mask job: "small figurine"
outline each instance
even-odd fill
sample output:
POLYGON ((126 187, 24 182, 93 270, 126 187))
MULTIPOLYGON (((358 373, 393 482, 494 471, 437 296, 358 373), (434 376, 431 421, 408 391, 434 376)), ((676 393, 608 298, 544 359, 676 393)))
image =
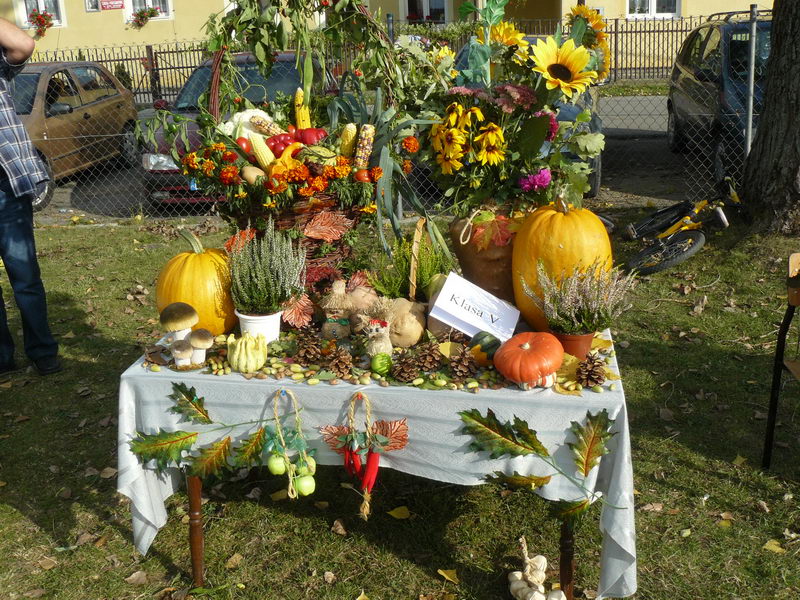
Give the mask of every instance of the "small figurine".
POLYGON ((418 343, 424 334, 425 328, 425 305, 418 302, 413 302, 403 298, 397 298, 393 302, 391 319, 389 319, 391 327, 390 334, 392 344, 404 348, 408 348, 418 343))
POLYGON ((341 340, 350 336, 351 334, 350 314, 352 310, 352 304, 346 293, 346 285, 344 280, 338 280, 333 283, 331 291, 318 303, 323 310, 325 317, 321 330, 321 335, 323 339, 341 340))
POLYGON ((366 345, 366 352, 370 357, 383 353, 392 355, 393 347, 390 337, 390 333, 392 309, 392 301, 386 298, 378 298, 372 304, 367 314, 368 318, 364 331, 368 338, 366 345))

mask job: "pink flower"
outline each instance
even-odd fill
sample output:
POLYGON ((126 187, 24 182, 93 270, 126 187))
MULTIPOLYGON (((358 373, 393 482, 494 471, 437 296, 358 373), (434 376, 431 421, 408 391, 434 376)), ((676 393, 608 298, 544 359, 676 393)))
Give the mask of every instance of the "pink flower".
POLYGON ((511 84, 503 84, 495 87, 495 92, 506 97, 511 100, 514 104, 518 105, 525 110, 529 110, 531 106, 536 100, 536 96, 534 90, 528 86, 511 84))
POLYGON ((473 96, 476 91, 463 86, 455 86, 448 90, 447 94, 452 95, 456 95, 473 96))
POLYGON ((540 192, 549 186, 552 180, 551 171, 547 168, 542 168, 537 173, 527 175, 520 178, 518 182, 520 188, 525 192, 540 192))
POLYGON ((556 114, 550 111, 546 110, 537 111, 534 115, 534 117, 540 117, 549 116, 549 129, 547 134, 545 138, 547 142, 548 141, 553 141, 557 135, 559 126, 557 121, 556 114))

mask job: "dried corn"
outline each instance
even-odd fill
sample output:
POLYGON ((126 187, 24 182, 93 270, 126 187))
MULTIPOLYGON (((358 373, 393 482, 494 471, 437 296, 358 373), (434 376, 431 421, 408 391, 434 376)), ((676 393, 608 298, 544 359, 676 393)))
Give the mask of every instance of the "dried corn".
POLYGON ((271 150, 267 146, 263 137, 259 135, 251 135, 249 138, 254 155, 259 165, 262 169, 267 170, 269 166, 275 159, 275 157, 271 150))
POLYGON ((302 88, 298 87, 294 97, 295 123, 297 129, 305 129, 311 127, 309 106, 304 103, 304 93, 302 88))
POLYGON ((357 127, 355 123, 349 123, 344 128, 340 136, 340 155, 347 157, 351 157, 353 154, 355 149, 357 133, 357 127))
POLYGON ((375 130, 374 125, 366 124, 361 127, 358 138, 353 165, 357 170, 364 169, 368 167, 369 160, 372 150, 375 134, 375 130))
POLYGON ((273 121, 257 116, 250 117, 250 123, 255 130, 267 136, 275 136, 286 132, 273 121))

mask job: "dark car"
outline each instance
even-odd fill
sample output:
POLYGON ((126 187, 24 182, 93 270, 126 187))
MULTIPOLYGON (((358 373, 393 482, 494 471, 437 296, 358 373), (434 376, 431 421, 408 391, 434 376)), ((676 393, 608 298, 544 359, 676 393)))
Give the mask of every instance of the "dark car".
MULTIPOLYGON (((565 122, 575 122, 579 114, 588 109, 591 114, 591 119, 586 125, 591 133, 602 133, 602 121, 596 110, 596 101, 597 95, 588 88, 584 93, 580 94, 573 103, 556 102, 554 107, 557 111, 557 120, 565 122)), ((589 177, 590 190, 586 193, 586 197, 596 197, 600 189, 602 174, 602 153, 588 161, 592 171, 589 177)), ((468 68, 468 52, 469 44, 465 44, 458 52, 455 59, 454 68, 460 71, 468 68)), ((525 36, 525 40, 534 46, 540 39, 544 40, 546 36, 525 36)))
MULTIPOLYGON (((142 157, 142 163, 148 199, 154 202, 174 203, 191 202, 206 202, 218 200, 207 197, 184 177, 179 167, 173 159, 163 134, 160 130, 156 132, 157 149, 147 148, 142 157)), ((242 95, 255 105, 273 100, 278 92, 291 96, 297 88, 302 86, 301 77, 295 66, 296 57, 294 52, 277 53, 269 78, 264 78, 253 55, 248 53, 234 54, 234 61, 241 78, 242 95)), ((159 100, 158 108, 167 108, 172 112, 191 119, 199 116, 200 97, 209 90, 211 75, 210 59, 195 69, 180 90, 173 104, 169 106, 159 100)), ((200 144, 196 126, 190 124, 188 135, 190 145, 196 149, 200 144)), ((144 121, 153 115, 153 108, 139 113, 140 120, 144 121)), ((326 73, 324 86, 329 90, 333 85, 330 74, 326 73)), ((322 71, 317 68, 316 81, 322 71)))
POLYGON ((94 62, 46 62, 29 64, 12 80, 11 94, 15 109, 33 142, 51 177, 47 184, 42 186, 33 204, 34 211, 42 210, 51 201, 58 180, 95 166, 111 159, 118 158, 131 167, 139 160, 134 130, 137 115, 132 92, 128 90, 103 66, 94 62))
MULTIPOLYGON (((672 70, 668 100, 668 122, 667 131, 668 145, 673 152, 682 152, 688 143, 711 141, 709 150, 713 157, 715 176, 721 178, 725 173, 734 174, 744 158, 750 33, 749 11, 714 14, 702 25, 691 32, 682 45, 672 70)), ((763 78, 771 44, 771 11, 764 11, 757 24, 755 72, 756 82, 754 98, 754 133, 763 100, 763 78)))

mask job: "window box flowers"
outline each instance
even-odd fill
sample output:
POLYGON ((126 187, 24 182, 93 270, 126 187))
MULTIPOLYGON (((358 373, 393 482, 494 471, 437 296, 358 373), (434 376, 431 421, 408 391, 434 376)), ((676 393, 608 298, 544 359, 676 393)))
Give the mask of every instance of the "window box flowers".
POLYGON ((28 16, 28 22, 36 31, 36 36, 41 38, 45 36, 47 30, 53 26, 53 15, 45 10, 41 11, 33 9, 28 16))

